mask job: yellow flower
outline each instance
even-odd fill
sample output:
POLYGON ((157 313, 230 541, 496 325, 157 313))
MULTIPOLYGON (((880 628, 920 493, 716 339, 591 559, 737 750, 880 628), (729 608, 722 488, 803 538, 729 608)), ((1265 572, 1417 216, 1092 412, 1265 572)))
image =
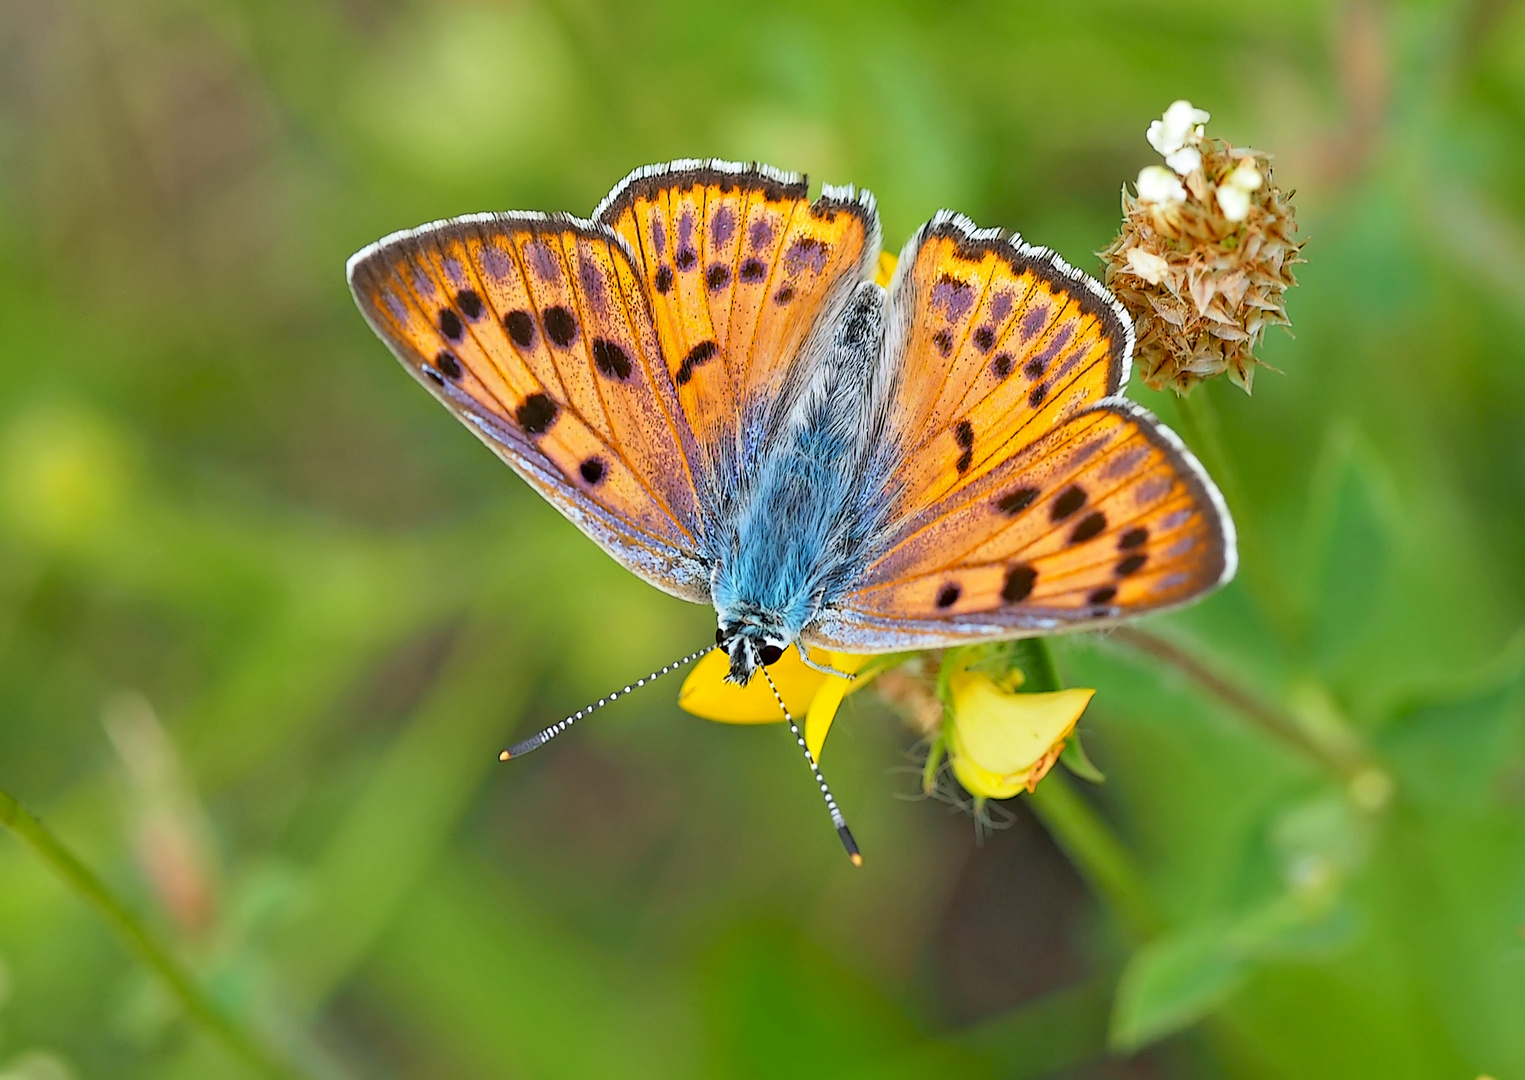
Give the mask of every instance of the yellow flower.
MULTIPOLYGON (((766 678, 756 675, 744 688, 725 681, 730 659, 723 650, 715 649, 700 660, 687 677, 679 693, 678 705, 693 715, 720 722, 742 724, 781 722, 785 721, 766 678)), ((805 665, 793 647, 767 670, 793 717, 805 719, 804 732, 811 754, 818 762, 826 737, 843 698, 872 680, 872 676, 850 680, 824 674, 805 665)), ((830 652, 812 653, 815 662, 849 673, 857 672, 874 657, 830 652)))
POLYGON ((948 755, 955 776, 970 794, 991 799, 1011 798, 1024 789, 1031 792, 1056 761, 1095 690, 1078 688, 1046 693, 1015 693, 1023 679, 1020 671, 1014 669, 999 681, 987 674, 960 669, 948 676, 950 715, 944 729, 948 755))

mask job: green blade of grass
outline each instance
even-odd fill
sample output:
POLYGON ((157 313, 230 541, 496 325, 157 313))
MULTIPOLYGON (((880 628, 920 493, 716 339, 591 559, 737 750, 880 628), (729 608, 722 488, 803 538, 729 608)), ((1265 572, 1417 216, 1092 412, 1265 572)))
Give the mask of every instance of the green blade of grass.
POLYGON ((291 1077, 296 1075, 213 1001, 187 971, 94 872, 77 857, 38 819, 5 790, 0 789, 0 823, 7 827, 113 928, 129 951, 158 976, 197 1026, 258 1072, 269 1077, 291 1077))

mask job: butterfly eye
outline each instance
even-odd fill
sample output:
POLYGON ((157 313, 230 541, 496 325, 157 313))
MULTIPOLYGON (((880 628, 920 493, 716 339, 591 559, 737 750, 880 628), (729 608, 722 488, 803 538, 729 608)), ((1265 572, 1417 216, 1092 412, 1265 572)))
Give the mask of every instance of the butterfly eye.
POLYGON ((764 666, 770 666, 779 661, 783 653, 782 649, 774 645, 769 644, 763 646, 760 650, 760 658, 764 666))

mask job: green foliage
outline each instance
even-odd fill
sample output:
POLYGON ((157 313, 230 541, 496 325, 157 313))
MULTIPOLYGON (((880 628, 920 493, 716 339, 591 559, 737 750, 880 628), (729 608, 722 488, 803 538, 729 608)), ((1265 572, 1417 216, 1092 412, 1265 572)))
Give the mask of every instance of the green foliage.
POLYGON ((1100 1077, 1112 1057, 1142 1056, 1151 1075, 1261 1078, 1525 1076, 1525 459, 1519 451, 1525 404, 1525 9, 1505 4, 794 4, 169 0, 21 2, 0 13, 8 60, 0 87, 0 773, 9 791, 93 874, 67 888, 33 847, 0 834, 0 1077, 196 1078, 255 1075, 229 1047, 245 1035, 299 1076, 1100 1077), (1243 537, 1240 579, 1201 605, 1142 624, 1197 672, 1120 635, 1068 640, 1010 650, 1036 691, 1053 679, 1098 690, 1065 762, 1100 788, 1055 770, 982 847, 969 820, 923 800, 913 737, 860 693, 834 726, 828 772, 868 862, 848 867, 782 729, 726 727, 684 717, 662 684, 599 714, 530 760, 497 766, 498 748, 693 648, 714 631, 708 613, 655 594, 600 555, 408 380, 361 322, 341 281, 345 257, 386 232, 457 213, 522 207, 585 213, 630 167, 683 155, 750 157, 877 192, 891 251, 940 205, 1015 229, 1089 270, 1118 225, 1118 188, 1153 160, 1143 128, 1177 96, 1213 110, 1213 132, 1272 153, 1310 239, 1290 306, 1297 337, 1272 332, 1253 398, 1216 383, 1181 401, 1129 390, 1179 430, 1223 484, 1243 537), (78 883, 94 879, 174 964, 141 965, 78 883), (160 975, 186 969, 209 1005, 199 1017, 160 975))

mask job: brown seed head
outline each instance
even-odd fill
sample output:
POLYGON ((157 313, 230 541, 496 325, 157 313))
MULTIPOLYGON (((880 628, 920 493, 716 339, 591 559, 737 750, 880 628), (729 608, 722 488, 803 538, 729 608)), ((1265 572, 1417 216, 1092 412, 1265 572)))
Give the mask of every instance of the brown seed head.
POLYGON ((1269 325, 1288 325, 1284 293, 1296 283, 1291 266, 1302 261, 1291 197, 1276 187, 1267 155, 1200 135, 1191 142, 1201 154, 1201 165, 1178 179, 1181 186, 1173 195, 1149 197, 1160 184, 1170 187, 1164 168, 1147 169, 1140 179, 1145 196, 1122 193, 1123 222, 1119 235, 1100 255, 1105 264, 1105 282, 1132 315, 1136 328, 1135 363, 1145 383, 1155 389, 1171 388, 1183 396, 1199 381, 1225 373, 1248 393, 1258 361, 1254 353, 1269 325))

